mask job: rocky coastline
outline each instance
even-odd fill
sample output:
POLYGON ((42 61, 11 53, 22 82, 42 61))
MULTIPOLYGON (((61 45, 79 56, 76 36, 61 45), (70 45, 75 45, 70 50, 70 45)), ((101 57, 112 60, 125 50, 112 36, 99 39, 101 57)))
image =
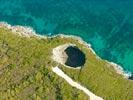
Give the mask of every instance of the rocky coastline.
MULTIPOLYGON (((48 38, 60 37, 61 38, 70 38, 76 40, 81 44, 82 44, 86 47, 90 49, 93 53, 94 54, 96 55, 97 59, 101 59, 95 52, 91 47, 91 44, 87 43, 88 42, 83 41, 83 39, 77 36, 70 35, 66 35, 62 34, 63 33, 57 35, 49 36, 38 35, 33 29, 34 28, 24 26, 20 26, 20 25, 13 26, 5 22, 0 22, 0 28, 5 28, 10 30, 14 33, 18 34, 18 35, 30 38, 30 37, 45 38, 45 39, 48 38)), ((123 78, 131 79, 129 78, 133 77, 133 74, 129 72, 124 71, 124 69, 119 65, 113 62, 112 62, 105 60, 107 63, 113 66, 114 70, 116 70, 117 73, 122 75, 125 77, 123 78)))

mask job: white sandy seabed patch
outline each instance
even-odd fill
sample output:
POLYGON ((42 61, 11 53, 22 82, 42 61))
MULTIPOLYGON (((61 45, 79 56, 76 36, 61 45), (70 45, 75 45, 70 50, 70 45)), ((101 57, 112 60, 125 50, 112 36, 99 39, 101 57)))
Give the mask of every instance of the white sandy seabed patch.
POLYGON ((102 100, 104 99, 100 97, 98 96, 97 96, 90 91, 86 88, 78 83, 74 81, 67 75, 59 68, 57 67, 53 67, 52 69, 54 73, 55 73, 59 76, 66 80, 71 86, 76 88, 82 91, 89 96, 90 100, 102 100))

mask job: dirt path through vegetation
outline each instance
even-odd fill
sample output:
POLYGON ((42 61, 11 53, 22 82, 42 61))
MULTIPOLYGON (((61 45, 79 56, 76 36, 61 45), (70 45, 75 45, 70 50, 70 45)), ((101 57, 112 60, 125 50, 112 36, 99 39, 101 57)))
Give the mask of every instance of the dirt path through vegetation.
POLYGON ((103 100, 103 98, 102 98, 98 96, 97 96, 90 91, 89 90, 78 83, 74 81, 67 75, 59 68, 57 67, 53 67, 52 69, 54 73, 55 73, 59 76, 66 80, 70 85, 82 91, 89 96, 90 100, 103 100))

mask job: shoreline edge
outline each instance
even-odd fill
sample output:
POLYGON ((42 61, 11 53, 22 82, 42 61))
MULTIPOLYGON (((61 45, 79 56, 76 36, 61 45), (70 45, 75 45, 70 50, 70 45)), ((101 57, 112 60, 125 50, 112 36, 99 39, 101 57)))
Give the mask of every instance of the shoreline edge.
POLYGON ((117 73, 123 75, 125 79, 126 78, 128 79, 133 76, 133 74, 130 72, 124 71, 123 67, 113 62, 111 62, 107 60, 100 58, 96 53, 91 47, 91 44, 90 44, 86 42, 80 37, 72 35, 65 35, 61 33, 62 34, 52 35, 53 36, 40 35, 37 33, 35 31, 32 27, 25 26, 15 25, 16 26, 11 25, 6 22, 0 22, 0 28, 6 28, 10 30, 14 33, 18 34, 18 35, 30 38, 30 37, 45 38, 45 39, 50 38, 58 37, 63 38, 70 38, 76 40, 81 44, 90 49, 97 58, 97 59, 101 59, 105 61, 109 64, 113 66, 113 67, 116 72, 117 73))

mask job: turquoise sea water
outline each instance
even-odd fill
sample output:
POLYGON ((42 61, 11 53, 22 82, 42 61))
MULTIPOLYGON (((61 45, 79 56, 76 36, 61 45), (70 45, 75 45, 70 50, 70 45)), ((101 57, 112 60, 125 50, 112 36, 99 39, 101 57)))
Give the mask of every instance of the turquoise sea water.
POLYGON ((82 37, 84 41, 85 41, 92 44, 92 47, 100 57, 119 64, 123 67, 125 71, 129 71, 133 73, 133 5, 133 0, 0 0, 0 21, 4 21, 10 23, 8 24, 17 25, 31 26, 39 33, 45 35, 54 35, 60 33, 68 34, 69 35, 74 35, 82 37))

